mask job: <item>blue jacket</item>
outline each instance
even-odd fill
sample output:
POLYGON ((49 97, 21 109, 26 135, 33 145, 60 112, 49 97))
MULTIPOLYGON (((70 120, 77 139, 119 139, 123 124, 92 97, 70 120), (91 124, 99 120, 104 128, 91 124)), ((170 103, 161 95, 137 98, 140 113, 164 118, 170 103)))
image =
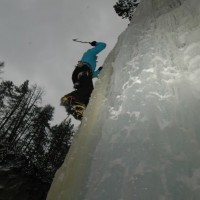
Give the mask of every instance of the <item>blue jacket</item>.
POLYGON ((104 48, 105 50, 106 44, 107 43, 100 42, 96 42, 96 46, 86 51, 83 55, 81 59, 82 62, 87 62, 91 65, 91 69, 93 74, 93 78, 96 77, 97 77, 97 75, 101 72, 98 70, 95 71, 96 67, 97 54, 101 52, 104 48))

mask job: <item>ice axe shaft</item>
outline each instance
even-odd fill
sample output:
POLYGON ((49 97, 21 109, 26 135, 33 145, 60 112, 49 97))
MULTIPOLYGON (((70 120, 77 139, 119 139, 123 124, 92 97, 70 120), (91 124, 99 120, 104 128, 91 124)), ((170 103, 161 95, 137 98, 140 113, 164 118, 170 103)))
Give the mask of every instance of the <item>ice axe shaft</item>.
POLYGON ((91 42, 81 41, 77 39, 73 39, 74 42, 85 43, 89 43, 91 42))

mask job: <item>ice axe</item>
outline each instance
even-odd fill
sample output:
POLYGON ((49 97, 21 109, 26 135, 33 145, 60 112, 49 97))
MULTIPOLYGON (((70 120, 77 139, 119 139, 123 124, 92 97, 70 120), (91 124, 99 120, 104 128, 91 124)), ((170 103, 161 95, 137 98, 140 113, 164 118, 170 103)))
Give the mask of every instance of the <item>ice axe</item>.
POLYGON ((75 42, 84 43, 89 43, 90 45, 90 42, 82 41, 78 40, 78 38, 72 40, 75 42))

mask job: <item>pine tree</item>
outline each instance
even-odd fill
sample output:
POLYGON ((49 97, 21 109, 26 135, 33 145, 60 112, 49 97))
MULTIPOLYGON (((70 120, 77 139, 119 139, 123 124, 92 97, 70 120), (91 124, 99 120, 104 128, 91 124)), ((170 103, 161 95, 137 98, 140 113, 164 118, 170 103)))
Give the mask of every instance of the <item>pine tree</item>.
MULTIPOLYGON (((4 62, 0 61, 0 75, 2 73, 2 69, 4 66, 4 62)), ((0 78, 1 80, 1 76, 0 78)))
POLYGON ((2 81, 0 85, 0 125, 2 121, 4 116, 7 104, 6 103, 6 99, 7 99, 12 96, 13 89, 14 85, 12 81, 2 81))
POLYGON ((74 134, 73 125, 71 124, 71 120, 62 122, 61 124, 51 127, 50 122, 53 118, 54 109, 51 105, 41 106, 40 105, 42 98, 43 91, 36 85, 29 87, 29 81, 26 81, 19 86, 15 86, 12 81, 3 81, 0 85, 0 145, 6 146, 7 152, 4 157, 6 159, 6 154, 10 153, 26 163, 23 167, 26 172, 37 177, 41 180, 50 183, 57 169, 62 163, 69 149, 72 136, 74 134))
POLYGON ((53 126, 51 129, 51 134, 49 150, 47 154, 46 162, 47 162, 46 166, 48 166, 48 168, 47 169, 52 176, 52 178, 54 174, 59 167, 60 167, 64 160, 70 147, 72 138, 74 134, 74 130, 73 129, 74 125, 71 124, 71 120, 67 120, 69 121, 62 122, 61 124, 53 126))
POLYGON ((30 88, 29 87, 29 81, 25 81, 20 87, 14 86, 10 92, 10 93, 5 99, 6 105, 4 110, 3 111, 3 117, 1 117, 0 126, 1 133, 0 138, 0 139, 10 143, 11 144, 13 144, 13 140, 14 140, 21 135, 29 120, 34 117, 33 113, 35 108, 40 101, 42 96, 43 91, 38 87, 35 85, 30 88))
POLYGON ((134 11, 135 13, 136 8, 140 2, 140 0, 120 0, 113 6, 116 12, 119 16, 123 18, 128 18, 131 22, 131 20, 133 16, 134 11))
POLYGON ((0 61, 0 67, 4 67, 4 62, 0 61))
POLYGON ((32 118, 32 126, 30 130, 29 128, 29 133, 24 140, 26 143, 23 147, 23 152, 28 152, 26 153, 28 156, 32 156, 34 162, 40 162, 39 160, 44 159, 42 158, 45 153, 45 149, 48 145, 49 140, 48 139, 48 131, 50 128, 50 124, 48 123, 52 120, 53 116, 54 109, 52 106, 48 105, 44 106, 46 107, 37 107, 35 110, 35 116, 33 120, 32 118))
POLYGON ((24 100, 26 95, 28 92, 28 81, 26 81, 19 87, 15 86, 11 83, 13 82, 5 82, 2 84, 0 85, 2 86, 1 89, 3 93, 2 98, 4 101, 4 108, 2 112, 4 114, 1 116, 0 127, 0 133, 1 133, 0 137, 6 139, 8 133, 8 136, 10 132, 12 124, 14 124, 17 119, 16 114, 17 116, 17 111, 18 111, 21 104, 23 104, 23 100, 24 100))

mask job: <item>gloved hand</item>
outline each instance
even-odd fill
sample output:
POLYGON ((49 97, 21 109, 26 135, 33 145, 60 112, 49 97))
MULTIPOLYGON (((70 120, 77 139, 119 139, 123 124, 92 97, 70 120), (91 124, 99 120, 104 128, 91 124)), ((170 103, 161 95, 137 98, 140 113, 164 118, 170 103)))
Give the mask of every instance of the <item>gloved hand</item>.
POLYGON ((78 89, 79 87, 79 83, 77 82, 75 83, 74 84, 74 89, 78 89))
POLYGON ((97 69, 100 71, 101 71, 103 67, 102 66, 97 69))
POLYGON ((91 46, 96 46, 96 41, 92 41, 94 42, 90 42, 91 46))

